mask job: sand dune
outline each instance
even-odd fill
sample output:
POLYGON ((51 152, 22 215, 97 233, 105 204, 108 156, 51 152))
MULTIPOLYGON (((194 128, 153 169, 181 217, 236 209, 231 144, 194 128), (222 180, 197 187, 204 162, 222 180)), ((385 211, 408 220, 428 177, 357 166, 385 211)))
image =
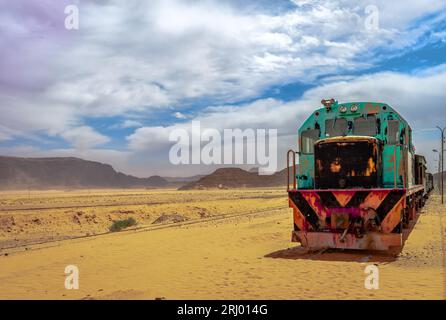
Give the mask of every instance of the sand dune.
MULTIPOLYGON (((445 265, 444 244, 446 208, 439 205, 437 196, 430 201, 407 239, 404 249, 398 255, 369 252, 351 252, 331 251, 319 253, 309 253, 289 241, 292 222, 290 209, 273 210, 250 215, 154 230, 138 230, 89 238, 50 243, 0 251, 0 299, 154 299, 158 298, 179 299, 445 299, 445 265), (370 264, 376 264, 380 272, 380 290, 368 290, 364 288, 364 268, 370 264), (66 266, 75 264, 79 269, 80 290, 65 290, 64 285, 64 270, 66 266)), ((198 204, 203 195, 211 210, 229 210, 228 202, 208 200, 205 196, 216 196, 211 192, 188 192, 198 204)), ((286 195, 281 198, 269 199, 271 206, 286 205, 286 195)), ((245 194, 247 190, 234 190, 225 194, 234 197, 245 194)), ((235 213, 242 210, 238 201, 231 201, 235 213)), ((253 199, 258 209, 264 205, 263 200, 253 199)), ((177 210, 181 211, 188 204, 176 205, 177 210)))
POLYGON ((268 208, 283 204, 283 190, 247 190, 243 192, 218 191, 194 192, 181 192, 174 190, 142 190, 104 190, 63 192, 59 191, 34 191, 29 193, 6 192, 0 193, 0 249, 48 241, 106 233, 114 221, 132 218, 138 223, 137 228, 152 224, 161 219, 171 216, 177 216, 177 220, 182 218, 186 220, 200 219, 225 214, 232 214, 257 209, 260 198, 264 208, 268 208))

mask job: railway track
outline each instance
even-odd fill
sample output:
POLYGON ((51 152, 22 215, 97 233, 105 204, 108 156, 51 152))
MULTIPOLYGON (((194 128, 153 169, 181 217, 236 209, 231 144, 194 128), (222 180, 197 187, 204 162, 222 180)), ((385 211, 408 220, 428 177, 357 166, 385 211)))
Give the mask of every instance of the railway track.
MULTIPOLYGON (((60 210, 78 209, 85 208, 104 207, 135 206, 142 206, 140 205, 152 206, 172 203, 171 199, 165 201, 151 202, 141 202, 121 203, 99 204, 72 205, 68 206, 60 206, 38 207, 8 207, 0 208, 0 212, 8 212, 31 211, 37 211, 60 210)), ((282 194, 275 196, 246 196, 236 197, 228 199, 227 197, 220 197, 212 198, 212 200, 223 201, 247 200, 252 199, 276 199, 283 198, 282 194)), ((175 201, 179 204, 183 204, 192 203, 198 201, 196 198, 191 200, 181 201, 175 201)))
POLYGON ((289 208, 285 204, 284 206, 280 206, 256 210, 245 211, 237 214, 223 214, 205 218, 193 219, 181 222, 155 225, 154 224, 148 225, 143 225, 123 230, 119 232, 105 232, 92 235, 70 237, 62 239, 58 239, 45 241, 38 241, 19 245, 0 248, 0 252, 3 252, 7 250, 19 251, 20 249, 28 251, 41 249, 55 246, 66 241, 79 240, 87 240, 107 235, 123 233, 134 233, 155 231, 164 229, 181 227, 230 219, 242 217, 254 216, 260 214, 270 213, 289 208))

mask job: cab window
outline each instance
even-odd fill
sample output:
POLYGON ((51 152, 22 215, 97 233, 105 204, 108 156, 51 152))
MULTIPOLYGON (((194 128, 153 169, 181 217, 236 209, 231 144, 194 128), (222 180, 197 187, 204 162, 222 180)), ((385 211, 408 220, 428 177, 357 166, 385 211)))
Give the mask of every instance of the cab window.
POLYGON ((341 118, 337 119, 330 119, 326 120, 325 125, 325 129, 327 138, 332 137, 340 136, 344 136, 347 135, 348 127, 347 119, 341 118))
POLYGON ((315 142, 319 139, 320 133, 320 131, 316 129, 311 129, 309 130, 303 131, 301 135, 301 152, 305 154, 313 154, 314 152, 314 146, 315 142))
POLYGON ((368 116, 365 118, 363 117, 355 119, 354 123, 354 127, 353 134, 359 136, 375 136, 377 133, 377 120, 375 115, 370 115, 372 116, 368 116))
POLYGON ((399 137, 399 125, 400 125, 399 121, 395 120, 390 120, 389 122, 388 120, 387 139, 388 144, 392 144, 393 145, 398 144, 400 138, 399 137))

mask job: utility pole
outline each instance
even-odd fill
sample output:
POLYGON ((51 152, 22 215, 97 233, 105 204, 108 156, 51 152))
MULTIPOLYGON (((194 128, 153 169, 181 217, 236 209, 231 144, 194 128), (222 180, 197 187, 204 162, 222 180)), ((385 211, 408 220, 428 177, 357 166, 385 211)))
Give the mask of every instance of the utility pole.
POLYGON ((444 204, 444 145, 445 133, 446 127, 442 128, 438 126, 437 127, 441 132, 441 149, 440 153, 441 165, 441 172, 440 176, 441 182, 441 203, 444 204))
POLYGON ((438 154, 438 160, 434 159, 434 161, 438 161, 437 177, 437 185, 436 187, 438 190, 439 195, 441 191, 440 175, 441 173, 441 156, 438 150, 436 149, 432 149, 433 152, 438 154))

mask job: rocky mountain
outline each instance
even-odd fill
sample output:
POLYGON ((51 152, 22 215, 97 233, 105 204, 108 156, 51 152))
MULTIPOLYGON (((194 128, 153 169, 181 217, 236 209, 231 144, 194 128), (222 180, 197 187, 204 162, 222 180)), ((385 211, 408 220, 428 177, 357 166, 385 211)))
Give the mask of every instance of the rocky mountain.
POLYGON ((56 188, 122 188, 143 187, 154 188, 167 186, 168 182, 161 177, 157 176, 146 178, 139 178, 121 173, 114 170, 112 166, 98 162, 88 161, 76 158, 30 158, 4 157, 0 156, 0 189, 12 189, 35 188, 41 189, 56 188))
POLYGON ((185 177, 163 177, 167 182, 177 184, 181 184, 190 183, 196 181, 197 181, 205 176, 206 175, 193 175, 195 176, 185 177))
POLYGON ((218 188, 222 189, 239 188, 246 188, 269 187, 281 186, 286 187, 287 179, 286 180, 287 171, 286 169, 269 176, 263 176, 258 174, 255 170, 247 171, 237 168, 225 168, 217 170, 211 174, 203 177, 200 180, 189 183, 180 188, 180 190, 205 189, 213 189, 218 188))

